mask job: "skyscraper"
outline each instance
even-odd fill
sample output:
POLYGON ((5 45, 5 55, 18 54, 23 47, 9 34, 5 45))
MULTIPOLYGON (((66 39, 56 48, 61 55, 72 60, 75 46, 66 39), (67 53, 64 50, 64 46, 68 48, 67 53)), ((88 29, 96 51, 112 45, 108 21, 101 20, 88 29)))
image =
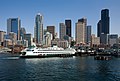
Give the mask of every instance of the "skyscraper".
POLYGON ((80 22, 80 21, 76 23, 76 33, 75 34, 76 44, 85 44, 85 42, 86 36, 85 38, 86 34, 85 36, 86 27, 85 29, 85 23, 84 22, 80 22))
POLYGON ((91 26, 89 26, 91 25, 87 26, 87 36, 86 39, 87 37, 86 41, 87 39, 87 44, 90 44, 91 40, 91 26))
POLYGON ((109 15, 109 10, 107 9, 103 9, 101 12, 101 24, 102 28, 101 32, 105 34, 109 34, 109 30, 110 32, 109 28, 109 24, 110 20, 109 15))
POLYGON ((78 19, 78 22, 81 22, 85 24, 84 27, 85 29, 84 34, 85 32, 85 37, 84 42, 87 43, 87 19, 86 18, 85 18, 78 19))
POLYGON ((64 23, 60 23, 59 25, 60 29, 59 27, 60 31, 60 35, 59 33, 60 36, 60 39, 64 39, 64 37, 66 34, 66 27, 64 23))
POLYGON ((97 36, 100 37, 100 43, 103 44, 107 44, 108 40, 107 39, 107 34, 108 36, 110 29, 109 31, 110 28, 109 27, 110 19, 109 14, 109 10, 108 9, 105 9, 101 10, 101 20, 98 22, 97 27, 97 36))
POLYGON ((55 39, 55 26, 47 26, 47 31, 51 33, 53 37, 51 38, 54 39, 55 39))
POLYGON ((36 15, 35 22, 34 34, 35 42, 38 44, 42 44, 43 40, 43 16, 39 13, 36 15))
POLYGON ((10 34, 8 33, 13 32, 17 34, 17 39, 20 40, 20 32, 21 24, 21 20, 18 18, 10 18, 8 19, 7 20, 7 34, 10 34))
POLYGON ((72 35, 71 30, 72 32, 71 28, 72 30, 71 24, 71 20, 65 20, 66 30, 66 35, 70 36, 71 37, 72 35))
POLYGON ((97 37, 101 37, 100 36, 102 32, 101 31, 101 26, 102 28, 101 24, 101 20, 99 20, 99 22, 97 24, 97 37))

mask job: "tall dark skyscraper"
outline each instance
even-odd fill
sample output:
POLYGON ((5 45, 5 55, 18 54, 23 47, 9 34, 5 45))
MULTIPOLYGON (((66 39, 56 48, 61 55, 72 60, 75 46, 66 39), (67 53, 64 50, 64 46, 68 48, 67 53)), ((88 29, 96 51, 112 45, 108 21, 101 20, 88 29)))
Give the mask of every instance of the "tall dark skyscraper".
POLYGON ((97 36, 100 37, 100 43, 103 44, 107 44, 108 40, 107 42, 107 34, 109 34, 110 29, 109 25, 110 23, 109 10, 107 9, 103 9, 101 12, 101 20, 98 22, 97 27, 97 36))
POLYGON ((66 30, 66 35, 70 36, 71 37, 72 36, 71 33, 72 30, 70 29, 72 28, 71 25, 71 20, 65 20, 66 30))
POLYGON ((87 26, 86 30, 87 28, 86 32, 87 36, 86 42, 87 40, 87 44, 91 43, 91 25, 90 25, 88 26, 87 26))
POLYGON ((101 32, 105 34, 109 34, 110 29, 109 31, 109 23, 110 25, 109 21, 110 23, 109 10, 107 9, 103 9, 101 12, 101 24, 102 28, 101 32))
POLYGON ((102 34, 101 29, 101 20, 99 20, 99 22, 97 24, 97 37, 100 37, 101 32, 102 34))

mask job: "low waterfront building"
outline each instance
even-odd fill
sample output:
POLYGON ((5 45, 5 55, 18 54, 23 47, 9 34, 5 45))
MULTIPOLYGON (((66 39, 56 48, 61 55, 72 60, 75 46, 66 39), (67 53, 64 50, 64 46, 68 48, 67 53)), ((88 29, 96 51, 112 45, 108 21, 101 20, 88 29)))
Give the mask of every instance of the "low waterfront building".
POLYGON ((3 42, 4 41, 4 37, 5 33, 4 31, 0 31, 0 42, 3 42))
POLYGON ((5 39, 3 43, 4 48, 5 47, 8 47, 13 45, 12 42, 13 41, 9 39, 5 39))
POLYGON ((71 40, 72 42, 73 38, 68 36, 69 35, 65 35, 64 38, 65 41, 66 39, 71 46, 71 40))
POLYGON ((46 47, 51 46, 52 34, 48 32, 47 31, 44 37, 45 42, 45 46, 48 46, 46 47))
POLYGON ((52 41, 52 45, 57 45, 58 47, 67 48, 68 46, 68 41, 67 40, 63 40, 62 38, 62 40, 58 38, 53 40, 52 41))
POLYGON ((66 40, 61 40, 60 39, 59 44, 58 46, 63 48, 67 48, 68 46, 68 41, 66 40))
POLYGON ((28 40, 22 40, 22 44, 24 47, 28 47, 28 40))
POLYGON ((9 39, 12 40, 13 45, 16 45, 17 38, 17 34, 13 32, 10 32, 9 35, 9 39))
POLYGON ((24 37, 24 39, 28 41, 28 46, 29 48, 32 44, 33 42, 32 34, 25 34, 24 37))
POLYGON ((21 45, 25 47, 28 47, 28 41, 26 40, 17 40, 17 44, 15 45, 21 45))
POLYGON ((110 46, 113 46, 114 44, 118 44, 118 35, 116 34, 110 34, 112 35, 108 35, 108 42, 110 46))
POLYGON ((92 46, 96 46, 100 45, 100 37, 96 37, 95 34, 92 34, 91 39, 91 46, 94 47, 92 46))
POLYGON ((13 32, 9 32, 9 34, 5 35, 4 34, 4 39, 7 40, 7 39, 12 41, 12 45, 16 45, 17 39, 17 34, 13 32))
POLYGON ((103 45, 108 45, 108 34, 101 33, 100 38, 100 43, 103 45))
POLYGON ((118 40, 116 39, 109 39, 109 45, 112 46, 113 46, 113 45, 118 43, 118 40))

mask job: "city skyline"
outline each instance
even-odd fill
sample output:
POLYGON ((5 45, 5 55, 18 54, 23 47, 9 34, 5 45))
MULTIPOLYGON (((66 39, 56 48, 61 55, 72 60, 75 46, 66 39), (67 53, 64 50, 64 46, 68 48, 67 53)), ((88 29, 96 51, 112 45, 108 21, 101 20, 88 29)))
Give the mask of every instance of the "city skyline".
POLYGON ((92 33, 95 33, 97 36, 97 22, 100 20, 101 10, 106 8, 109 9, 110 13, 110 33, 116 34, 120 35, 119 30, 119 21, 118 17, 120 12, 119 5, 119 1, 118 0, 113 2, 113 0, 105 1, 99 1, 91 0, 93 1, 75 0, 77 1, 72 0, 67 3, 69 1, 67 0, 63 2, 63 0, 57 0, 59 1, 53 0, 49 1, 43 0, 45 1, 35 1, 31 0, 28 4, 28 0, 24 0, 18 1, 13 0, 11 1, 1 0, 0 7, 1 12, 0 15, 0 29, 6 31, 7 29, 7 19, 10 18, 14 18, 19 17, 21 20, 21 27, 25 27, 26 31, 29 33, 35 34, 34 33, 34 28, 35 22, 34 24, 35 19, 34 18, 37 13, 42 13, 44 18, 43 25, 45 29, 47 27, 45 26, 54 25, 56 28, 56 32, 59 33, 59 23, 69 19, 72 21, 72 37, 75 37, 75 24, 77 21, 79 19, 84 17, 87 18, 88 22, 87 25, 91 25, 92 27, 92 33), (26 2, 27 4, 26 6, 26 2))

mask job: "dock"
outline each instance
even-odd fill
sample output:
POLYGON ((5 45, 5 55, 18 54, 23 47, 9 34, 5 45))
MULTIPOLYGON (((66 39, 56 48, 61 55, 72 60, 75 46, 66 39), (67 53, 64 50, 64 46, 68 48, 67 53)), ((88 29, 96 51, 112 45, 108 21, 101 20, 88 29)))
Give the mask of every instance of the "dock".
POLYGON ((95 56, 94 59, 97 60, 111 60, 113 58, 110 56, 95 56))

